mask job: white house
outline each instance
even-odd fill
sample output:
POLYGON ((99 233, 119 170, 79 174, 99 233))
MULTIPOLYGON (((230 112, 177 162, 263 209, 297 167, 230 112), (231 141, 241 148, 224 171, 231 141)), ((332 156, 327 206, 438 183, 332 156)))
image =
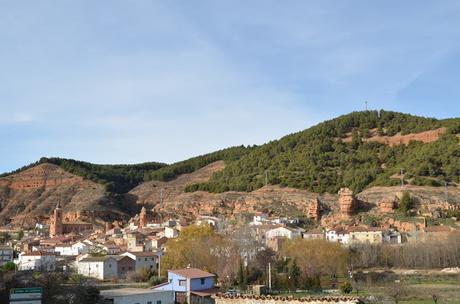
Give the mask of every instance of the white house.
POLYGON ((54 271, 56 268, 56 258, 53 253, 45 252, 35 251, 28 253, 20 253, 18 259, 14 261, 17 264, 18 270, 29 270, 50 271, 54 271))
POLYGON ((12 247, 0 245, 0 266, 2 266, 7 263, 13 261, 13 249, 12 247))
POLYGON ((207 225, 217 228, 221 221, 219 218, 211 216, 201 216, 197 219, 196 224, 199 225, 207 225))
POLYGON ((261 225, 266 223, 268 218, 268 214, 266 213, 261 212, 257 212, 253 217, 253 221, 249 224, 252 225, 261 225))
POLYGON ((59 255, 64 256, 69 256, 78 255, 78 251, 76 255, 74 252, 71 244, 57 244, 54 249, 54 252, 59 255))
POLYGON ((349 244, 349 236, 348 231, 342 228, 338 227, 330 229, 329 228, 326 232, 326 240, 332 242, 337 242, 345 245, 349 244))
POLYGON ((134 260, 135 260, 135 271, 137 272, 145 268, 146 268, 152 271, 156 271, 158 267, 158 254, 154 252, 126 252, 120 255, 121 256, 127 256, 134 260))
POLYGON ((266 231, 266 240, 268 240, 272 239, 276 237, 284 237, 288 239, 294 239, 302 236, 302 229, 298 228, 294 228, 282 226, 280 227, 274 228, 266 231))
POLYGON ((79 241, 73 244, 72 245, 72 249, 74 253, 78 253, 76 255, 84 254, 88 253, 91 248, 91 244, 90 246, 89 244, 79 241))
POLYGON ((101 280, 106 280, 116 278, 118 273, 118 269, 117 256, 108 256, 92 257, 86 257, 77 261, 77 272, 82 275, 95 278, 101 280))
POLYGON ((108 302, 114 304, 131 304, 135 303, 140 304, 174 304, 174 291, 159 291, 150 289, 142 288, 120 288, 122 289, 101 290, 100 295, 108 302))
POLYGON ((164 236, 167 238, 177 238, 179 236, 179 232, 176 228, 172 227, 170 227, 166 226, 164 229, 164 236))

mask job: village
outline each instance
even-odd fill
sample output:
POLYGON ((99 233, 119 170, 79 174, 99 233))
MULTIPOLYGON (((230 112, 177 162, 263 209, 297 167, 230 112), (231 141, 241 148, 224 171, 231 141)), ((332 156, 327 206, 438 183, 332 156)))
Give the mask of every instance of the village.
MULTIPOLYGON (((280 252, 286 243, 296 239, 319 240, 336 244, 345 247, 357 245, 375 245, 402 246, 433 241, 446 240, 457 231, 454 227, 441 225, 428 227, 426 216, 417 221, 407 222, 391 218, 391 214, 396 212, 397 204, 394 200, 383 200, 378 207, 381 212, 390 216, 379 226, 370 226, 356 221, 357 200, 349 188, 342 188, 339 192, 339 213, 323 217, 323 207, 318 199, 313 200, 306 211, 307 218, 319 224, 311 229, 302 228, 301 220, 296 218, 273 216, 266 212, 255 212, 248 222, 229 225, 225 219, 209 215, 201 215, 193 222, 188 222, 178 218, 171 218, 161 221, 154 211, 142 207, 141 211, 126 224, 120 221, 106 222, 104 227, 97 227, 80 219, 68 219, 58 202, 47 222, 37 224, 36 229, 27 231, 2 229, 3 243, 0 247, 0 268, 10 263, 17 272, 55 272, 74 273, 97 282, 132 282, 149 280, 155 284, 149 288, 132 288, 129 284, 125 287, 101 291, 101 296, 113 303, 226 303, 230 297, 236 299, 240 296, 264 296, 272 290, 271 277, 265 280, 266 284, 256 285, 251 289, 235 292, 233 286, 223 286, 216 274, 187 265, 179 269, 162 269, 162 257, 167 253, 167 243, 178 238, 187 227, 209 227, 218 235, 240 237, 243 230, 246 243, 252 243, 252 249, 239 253, 247 268, 249 261, 248 256, 254 256, 257 252, 266 248, 276 253, 280 252), (161 273, 166 273, 165 279, 161 279, 161 273)), ((344 303, 353 303, 359 298, 343 298, 344 303)), ((447 209, 455 208, 449 205, 447 209)))

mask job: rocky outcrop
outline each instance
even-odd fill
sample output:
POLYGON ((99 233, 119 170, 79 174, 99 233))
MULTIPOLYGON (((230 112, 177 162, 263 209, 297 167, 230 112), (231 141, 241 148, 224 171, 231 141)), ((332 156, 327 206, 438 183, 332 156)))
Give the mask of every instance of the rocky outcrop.
MULTIPOLYGON (((403 144, 407 145, 412 141, 419 141, 425 143, 429 143, 438 140, 441 134, 445 133, 446 128, 442 127, 437 129, 418 133, 414 133, 403 135, 400 132, 392 136, 381 136, 377 135, 377 129, 370 130, 371 137, 367 138, 363 138, 362 141, 365 142, 377 142, 391 146, 395 146, 403 144)), ((350 133, 347 137, 341 139, 346 142, 351 142, 352 138, 350 133)), ((456 136, 460 138, 460 134, 456 136)))
POLYGON ((42 188, 48 188, 55 187, 60 185, 79 184, 83 183, 83 178, 78 176, 73 175, 63 170, 56 170, 56 166, 51 164, 41 164, 34 167, 16 174, 0 179, 0 187, 7 187, 14 190, 22 190, 42 188))
POLYGON ((390 198, 381 200, 379 203, 379 211, 382 213, 393 213, 396 207, 397 197, 393 198, 390 198))
POLYGON ((114 201, 106 195, 103 185, 98 184, 74 175, 55 165, 45 163, 0 179, 0 226, 7 224, 28 228, 32 227, 38 222, 46 223, 58 201, 62 205, 64 221, 70 221, 94 219, 112 219, 129 218, 129 214, 114 201))
POLYGON ((307 216, 312 219, 316 221, 320 219, 320 203, 317 197, 316 199, 311 200, 310 204, 309 204, 307 216))
POLYGON ((355 199, 353 195, 353 192, 348 188, 341 188, 339 192, 338 191, 339 196, 340 214, 342 218, 346 219, 350 217, 353 213, 355 205, 355 199))

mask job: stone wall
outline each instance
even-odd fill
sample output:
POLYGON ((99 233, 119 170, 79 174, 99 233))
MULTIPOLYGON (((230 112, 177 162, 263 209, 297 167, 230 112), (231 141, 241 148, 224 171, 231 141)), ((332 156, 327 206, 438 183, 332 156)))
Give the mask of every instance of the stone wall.
POLYGON ((359 299, 355 297, 341 296, 336 297, 332 296, 316 297, 304 297, 300 298, 286 297, 257 296, 227 296, 221 295, 215 297, 215 304, 299 304, 304 303, 317 304, 330 303, 345 304, 349 304, 362 303, 359 299))

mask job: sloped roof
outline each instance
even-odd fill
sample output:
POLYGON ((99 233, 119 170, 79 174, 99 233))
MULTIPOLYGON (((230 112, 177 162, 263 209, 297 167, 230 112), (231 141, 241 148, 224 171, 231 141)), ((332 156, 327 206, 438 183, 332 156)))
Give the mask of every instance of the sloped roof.
POLYGON ((187 268, 183 269, 170 270, 168 271, 189 279, 200 278, 215 277, 215 274, 210 273, 196 268, 187 268))

